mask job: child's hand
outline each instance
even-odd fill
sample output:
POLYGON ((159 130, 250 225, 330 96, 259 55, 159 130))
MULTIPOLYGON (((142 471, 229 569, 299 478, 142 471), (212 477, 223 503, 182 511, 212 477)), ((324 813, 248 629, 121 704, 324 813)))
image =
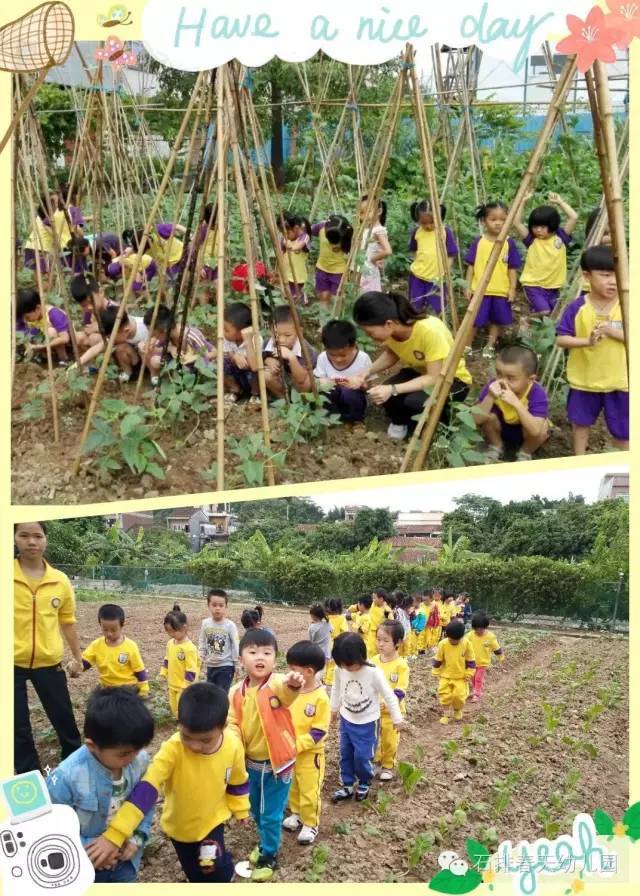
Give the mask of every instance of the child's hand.
POLYGON ((368 395, 374 404, 378 406, 386 403, 392 397, 392 386, 388 385, 378 385, 370 388, 367 392, 368 395))
POLYGON ((300 689, 304 685, 304 680, 303 676, 299 673, 294 671, 290 671, 284 675, 284 683, 290 688, 296 690, 300 689))
POLYGON ((232 359, 238 369, 243 370, 248 369, 248 361, 245 355, 237 353, 232 355, 232 359))
POLYGON ((250 339, 254 336, 254 331, 252 325, 241 330, 241 334, 244 340, 245 339, 250 339))
POLYGON ((108 252, 109 256, 113 259, 115 259, 119 256, 115 249, 109 247, 108 252))
POLYGON ((592 346, 596 345, 604 336, 599 332, 597 325, 588 337, 587 345, 592 346))
POLYGON ((130 861, 135 856, 138 851, 139 847, 138 843, 134 839, 128 839, 125 843, 122 848, 118 859, 123 862, 130 861))
POLYGON ((283 360, 290 360, 295 357, 293 350, 288 347, 284 345, 279 345, 279 351, 280 355, 283 360))
POLYGON ((552 204, 556 205, 562 202, 561 198, 559 194, 555 192, 548 192, 548 201, 552 204))
POLYGON ((509 303, 513 303, 515 300, 515 292, 510 292, 507 298, 509 303))
POLYGON ((401 721, 396 723, 394 723, 394 729, 398 731, 408 730, 409 728, 409 724, 405 718, 401 721))
POLYGON ((489 392, 491 396, 497 399, 501 399, 507 385, 501 380, 495 380, 489 387, 489 392))
POLYGON ((83 663, 76 659, 72 659, 67 666, 67 671, 70 677, 75 678, 80 677, 84 669, 83 663))
POLYGON ((509 405, 514 406, 520 404, 520 400, 518 398, 509 386, 505 385, 505 386, 502 392, 501 399, 509 405))
POLYGON ((344 384, 345 384, 347 388, 355 390, 362 390, 366 388, 366 375, 354 375, 356 376, 349 377, 344 380, 344 384))
POLYGON ((89 858, 96 870, 100 870, 111 867, 117 860, 120 849, 102 835, 89 843, 86 847, 86 851, 89 858))

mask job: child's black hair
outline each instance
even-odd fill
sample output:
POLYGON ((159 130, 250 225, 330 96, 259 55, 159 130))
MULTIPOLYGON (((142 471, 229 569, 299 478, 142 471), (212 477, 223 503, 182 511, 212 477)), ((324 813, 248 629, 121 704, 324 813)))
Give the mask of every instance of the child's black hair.
POLYGON ((74 236, 67 242, 66 248, 72 255, 75 258, 82 257, 86 249, 90 249, 91 245, 89 241, 86 237, 74 236))
POLYGON ((277 639, 273 633, 264 629, 258 628, 251 628, 246 631, 239 644, 239 653, 241 654, 244 649, 251 646, 266 647, 272 647, 277 655, 278 648, 277 639))
POLYGON ((453 619, 445 626, 444 631, 445 635, 453 640, 459 640, 463 638, 465 633, 465 626, 463 621, 459 619, 453 619))
POLYGON ((387 590, 382 587, 378 586, 372 589, 372 595, 376 595, 386 601, 389 597, 387 590))
POLYGON ((290 306, 285 304, 275 306, 272 311, 271 320, 272 325, 277 326, 275 325, 294 321, 290 306))
POLYGON ((581 260, 581 269, 586 272, 599 271, 614 271, 615 269, 613 252, 611 246, 601 245, 588 248, 582 253, 581 260))
POLYGON ((386 597, 386 602, 389 608, 393 610, 398 606, 398 602, 394 592, 386 597))
POLYGON ((341 615, 343 611, 343 601, 339 598, 328 598, 325 602, 325 607, 328 614, 335 615, 341 615))
POLYGON ((508 208, 506 204, 501 201, 494 201, 493 202, 489 202, 480 205, 475 209, 474 216, 478 222, 486 219, 490 211, 500 209, 508 213, 508 208))
POLYGON ((183 690, 178 705, 178 723, 194 733, 202 733, 209 732, 215 729, 223 729, 226 723, 229 709, 229 700, 226 692, 218 686, 208 682, 196 682, 183 690))
POLYGON ((217 205, 214 205, 214 203, 207 203, 203 209, 202 218, 203 222, 209 224, 211 228, 215 227, 217 220, 217 216, 218 212, 217 205))
MULTIPOLYGON (((154 326, 154 331, 165 334, 169 332, 172 324, 172 311, 167 305, 162 304, 158 305, 154 326)), ((154 308, 150 307, 145 312, 143 316, 143 321, 146 327, 150 327, 152 322, 154 308)))
POLYGON ((18 319, 22 318, 25 314, 34 312, 42 303, 39 293, 36 289, 25 288, 17 290, 16 303, 16 315, 18 319))
POLYGON ((278 223, 281 230, 292 229, 298 226, 302 228, 304 232, 310 235, 311 233, 311 226, 307 218, 302 215, 289 212, 284 212, 278 223))
POLYGON ((541 206, 532 210, 529 216, 528 223, 528 228, 531 234, 534 227, 541 226, 546 226, 550 233, 556 233, 560 227, 561 223, 561 218, 557 209, 552 206, 541 206))
POLYGON ((121 626, 123 626, 125 622, 125 614, 123 608, 118 605, 108 603, 100 606, 98 613, 98 621, 118 621, 121 626))
POLYGON ((225 601, 225 605, 229 604, 228 603, 228 595, 226 591, 222 589, 213 588, 208 591, 207 598, 207 604, 209 604, 211 597, 222 597, 225 601))
POLYGON ((317 672, 321 671, 325 665, 325 656, 323 650, 316 644, 308 640, 303 640, 292 645, 287 652, 286 657, 286 661, 289 666, 308 667, 313 669, 317 672))
POLYGON ((366 607, 366 609, 370 609, 373 602, 371 594, 365 593, 360 596, 357 602, 359 606, 360 604, 366 607))
POLYGON ((315 619, 319 621, 327 621, 327 614, 325 609, 323 605, 319 603, 315 603, 317 604, 312 604, 309 608, 310 615, 315 619))
POLYGON ((474 612, 471 617, 471 625, 473 629, 485 629, 489 627, 490 623, 490 619, 488 615, 485 611, 480 610, 474 612))
POLYGON ((402 608, 406 610, 407 609, 413 606, 413 598, 411 595, 405 594, 402 603, 402 608))
MULTIPOLYGON (((115 323, 119 310, 119 306, 109 306, 100 313, 100 318, 104 331, 107 336, 110 336, 115 327, 115 323)), ((120 324, 121 328, 129 323, 129 318, 127 312, 125 311, 122 316, 120 324)))
POLYGON ((245 304, 241 302, 234 302, 225 306, 224 313, 224 320, 240 330, 250 327, 252 322, 251 309, 245 304))
POLYGON ((343 216, 339 215, 333 215, 325 222, 325 235, 328 242, 332 245, 339 245, 343 253, 348 254, 351 249, 351 245, 353 234, 353 228, 343 216))
POLYGON ((331 656, 337 666, 350 665, 358 663, 363 665, 367 664, 367 649, 364 640, 360 634, 353 632, 344 632, 336 637, 333 644, 331 656))
POLYGON ((389 320, 408 325, 425 318, 424 314, 416 311, 405 296, 395 292, 387 293, 371 291, 361 295, 356 301, 353 308, 353 316, 355 323, 361 326, 382 326, 389 320))
MULTIPOLYGON (((410 212, 412 220, 417 223, 419 220, 421 214, 429 214, 433 215, 433 207, 429 200, 414 201, 410 207, 410 212)), ((440 216, 442 221, 444 221, 446 214, 446 206, 441 203, 440 206, 440 216)))
POLYGON ((497 358, 501 363, 507 364, 520 365, 525 373, 529 376, 536 375, 538 368, 538 356, 533 350, 523 345, 514 344, 503 348, 499 352, 497 358))
POLYGON ((89 696, 86 707, 83 730, 84 737, 91 740, 100 748, 127 747, 140 750, 152 741, 154 734, 154 721, 149 710, 133 687, 97 687, 89 696))
POLYGON ((172 610, 164 616, 164 625, 168 625, 173 631, 178 631, 183 627, 187 625, 187 617, 178 604, 174 604, 172 610))
POLYGON ((73 300, 81 304, 93 295, 99 293, 100 286, 93 276, 85 274, 78 274, 71 279, 70 284, 70 293, 73 300))
POLYGON ((321 337, 323 346, 326 350, 339 349, 350 347, 354 347, 356 343, 357 333, 355 326, 350 321, 333 319, 326 323, 322 329, 321 337))
MULTIPOLYGON (((378 212, 378 217, 381 225, 384 226, 386 222, 387 214, 387 203, 383 199, 379 199, 377 208, 378 212)), ((361 203, 366 202, 370 199, 368 194, 361 195, 360 201, 361 203)))
POLYGON ((383 621, 378 628, 383 629, 388 632, 393 641, 395 647, 404 640, 404 627, 399 621, 392 619, 383 621))
POLYGON ((261 623, 263 614, 263 609, 260 605, 256 605, 256 607, 252 609, 244 609, 241 615, 241 623, 246 630, 254 628, 261 623))

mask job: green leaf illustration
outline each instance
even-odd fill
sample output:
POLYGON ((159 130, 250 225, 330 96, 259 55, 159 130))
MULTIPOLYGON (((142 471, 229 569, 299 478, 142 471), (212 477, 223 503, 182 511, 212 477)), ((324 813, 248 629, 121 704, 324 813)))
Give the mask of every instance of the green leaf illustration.
POLYGON ((437 874, 429 883, 429 888, 435 891, 448 894, 464 894, 474 891, 482 882, 482 876, 476 871, 472 869, 468 870, 465 875, 455 875, 447 869, 445 869, 437 874))
POLYGON ((623 817, 623 823, 628 826, 627 834, 633 843, 634 842, 640 839, 640 802, 636 802, 627 809, 623 817))
POLYGON ((488 866, 490 858, 490 852, 483 844, 472 838, 466 839, 466 850, 469 858, 473 865, 480 870, 485 870, 488 866))
POLYGON ((613 834, 614 820, 606 813, 598 808, 593 812, 593 817, 597 834, 603 836, 609 836, 613 834))

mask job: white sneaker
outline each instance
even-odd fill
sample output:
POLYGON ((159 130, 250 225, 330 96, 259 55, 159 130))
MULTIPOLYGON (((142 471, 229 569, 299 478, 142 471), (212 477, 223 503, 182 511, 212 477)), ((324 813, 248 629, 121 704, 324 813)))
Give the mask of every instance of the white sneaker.
POLYGON ((309 844, 313 843, 318 833, 318 829, 314 827, 303 825, 297 839, 299 843, 304 844, 309 844))
POLYGON ((130 379, 130 374, 129 374, 125 372, 121 372, 118 378, 120 383, 128 383, 130 379))
POLYGON ((408 433, 408 425, 403 425, 395 424, 391 423, 388 427, 387 432, 388 436, 392 439, 397 440, 401 440, 405 439, 408 433))
POLYGON ((300 826, 300 817, 296 814, 292 814, 283 821, 283 827, 287 830, 292 831, 296 831, 300 826))
POLYGON ((380 774, 380 781, 389 781, 393 780, 394 775, 392 770, 388 769, 383 769, 380 774))
POLYGON ((151 376, 150 381, 152 386, 154 387, 158 385, 159 381, 159 376, 151 376))

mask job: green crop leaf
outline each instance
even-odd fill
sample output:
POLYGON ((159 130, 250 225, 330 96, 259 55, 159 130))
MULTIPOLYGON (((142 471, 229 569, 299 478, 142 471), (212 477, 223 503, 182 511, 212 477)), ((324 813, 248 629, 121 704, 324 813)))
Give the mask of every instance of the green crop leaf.
POLYGON ((464 875, 456 875, 446 869, 436 875, 429 883, 429 888, 438 892, 449 894, 464 894, 474 891, 482 882, 482 875, 470 868, 464 875))
POLYGON ((640 839, 640 802, 636 802, 627 809, 623 817, 623 822, 628 828, 627 833, 632 842, 640 839))
POLYGON ((483 844, 472 838, 466 839, 466 849, 468 857, 475 867, 481 870, 485 870, 487 868, 490 857, 490 852, 483 844))
POLYGON ((613 834, 614 820, 606 813, 602 810, 598 808, 593 812, 593 817, 597 834, 603 836, 609 836, 613 834))

